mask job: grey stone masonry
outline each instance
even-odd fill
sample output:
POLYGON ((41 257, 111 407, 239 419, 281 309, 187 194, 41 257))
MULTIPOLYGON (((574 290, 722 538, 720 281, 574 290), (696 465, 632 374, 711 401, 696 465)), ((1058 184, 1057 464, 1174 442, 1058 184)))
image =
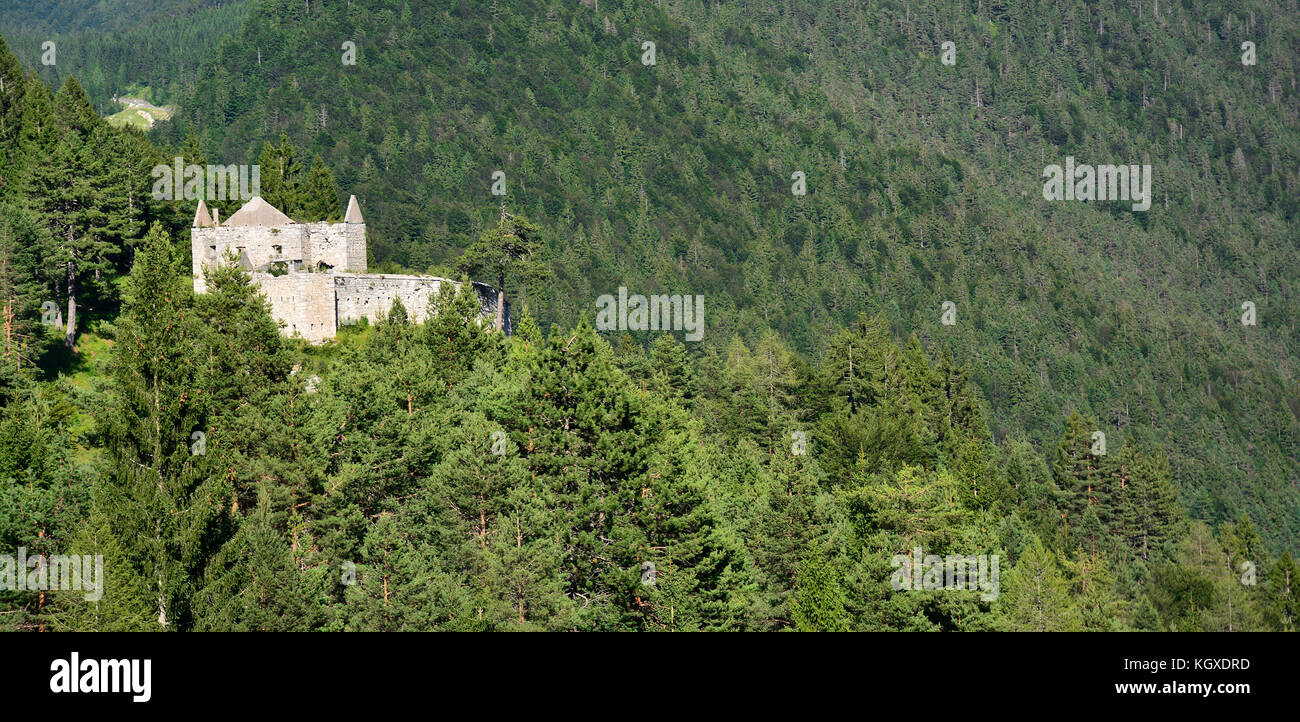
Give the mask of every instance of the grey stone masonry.
POLYGON ((273 317, 278 321, 283 322, 282 333, 288 336, 300 336, 313 343, 321 343, 336 336, 338 325, 334 300, 334 278, 328 273, 292 272, 277 277, 268 273, 254 272, 249 274, 271 303, 273 317))
MULTIPOLYGON (((432 301, 447 283, 458 290, 461 283, 439 277, 367 273, 365 227, 356 197, 351 196, 343 223, 296 223, 259 197, 255 198, 221 224, 215 208, 212 214, 201 200, 192 226, 192 264, 195 293, 206 292, 202 268, 225 262, 229 254, 243 267, 270 302, 272 313, 285 336, 299 336, 317 345, 335 337, 339 326, 358 322, 363 317, 375 323, 388 313, 394 301, 400 299, 413 322, 425 321, 432 301)), ((472 283, 480 301, 480 320, 490 324, 496 316, 497 290, 483 283, 472 283)))

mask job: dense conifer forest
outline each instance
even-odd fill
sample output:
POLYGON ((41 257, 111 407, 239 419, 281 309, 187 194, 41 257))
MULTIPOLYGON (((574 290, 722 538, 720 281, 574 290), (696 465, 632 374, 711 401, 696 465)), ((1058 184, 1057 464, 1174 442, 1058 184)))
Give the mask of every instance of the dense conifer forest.
POLYGON ((1296 631, 1300 606, 1295 555, 1300 552, 1300 245, 1300 90, 1296 89, 1300 10, 1296 3, 833 0, 827 2, 190 0, 0 3, 0 553, 103 555, 101 598, 0 586, 0 630, 24 630, 1296 631), (443 291, 422 324, 401 304, 319 346, 282 334, 257 286, 239 266, 191 268, 192 201, 158 199, 151 168, 183 163, 258 164, 263 198, 298 221, 339 220, 350 194, 365 207, 372 269, 485 281, 511 294, 510 336, 484 322, 474 293, 443 291), (1151 205, 1046 200, 1044 169, 1065 162, 1151 166, 1151 205), (621 292, 702 297, 703 335, 600 328, 600 297, 621 292), (179 110, 146 134, 104 122, 127 92, 179 110), (928 560, 974 559, 965 585, 928 560))

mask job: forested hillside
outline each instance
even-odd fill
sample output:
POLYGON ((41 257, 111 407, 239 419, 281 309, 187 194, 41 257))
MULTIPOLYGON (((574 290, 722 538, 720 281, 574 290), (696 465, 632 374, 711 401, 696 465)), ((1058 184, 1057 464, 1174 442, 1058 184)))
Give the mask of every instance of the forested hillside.
MULTIPOLYGON (((254 3, 238 33, 207 56, 177 118, 148 135, 107 125, 75 78, 53 86, 0 42, 0 550, 103 555, 102 597, 0 587, 0 628, 23 630, 721 630, 1295 631, 1300 614, 1295 557, 1300 531, 1300 385, 1296 377, 1297 95, 1293 54, 1300 14, 1255 6, 975 3, 923 10, 906 2, 748 3, 273 1, 254 3), (481 323, 475 294, 444 292, 424 325, 395 303, 379 324, 348 327, 322 347, 283 337, 251 278, 236 266, 205 270, 207 293, 192 293, 189 230, 195 203, 153 198, 150 169, 177 156, 192 163, 260 163, 266 199, 303 221, 335 217, 346 193, 361 196, 377 266, 460 276, 510 264, 514 335, 481 323), (1152 208, 1043 200, 1043 168, 1065 160, 1153 165, 1152 208), (619 290, 703 296, 703 340, 672 333, 595 331, 598 297, 619 290), (956 586, 929 558, 1001 563, 956 586), (1259 64, 1240 64, 1242 34, 1258 43, 1259 64), (1258 305, 1258 325, 1240 324, 1243 300, 1258 305), (952 40, 957 64, 940 62, 940 43, 952 40), (505 196, 492 195, 493 172, 505 172, 505 196), (539 240, 543 263, 517 258, 539 240)), ((70 28, 95 26, 60 3, 70 28)))
POLYGON ((73 32, 87 30, 120 31, 156 20, 161 16, 173 16, 234 4, 227 0, 43 0, 37 3, 26 0, 0 0, 0 24, 11 33, 73 32))
POLYGON ((708 294, 708 348, 721 349, 734 334, 752 341, 769 327, 799 350, 820 356, 834 330, 863 312, 884 314, 896 339, 915 331, 927 349, 948 348, 987 395, 993 434, 1049 445, 1073 406, 1094 415, 1108 435, 1167 446, 1187 505, 1196 516, 1218 521, 1249 513, 1276 547, 1296 545, 1300 528, 1300 383, 1296 375, 1298 160, 1296 64, 1297 16, 1266 3, 1072 3, 982 2, 916 7, 906 2, 771 3, 498 2, 314 4, 277 0, 260 4, 238 35, 205 69, 167 138, 178 143, 192 123, 213 157, 245 161, 281 133, 331 164, 341 185, 365 201, 375 255, 417 270, 445 265, 498 214, 491 174, 505 172, 507 201, 543 225, 555 275, 528 295, 539 320, 571 324, 591 313, 592 299, 618 288, 708 294), (1150 163, 1155 173, 1153 208, 1135 213, 1125 204, 1043 202, 1041 169, 1070 155, 1094 163, 1150 163), (1258 327, 1241 326, 1242 301, 1258 305, 1258 327), (957 325, 941 326, 940 303, 956 303, 957 325), (1258 65, 1240 63, 1245 38, 1258 46, 1258 65), (807 196, 790 193, 795 170, 807 174, 807 196), (955 43, 956 65, 939 62, 941 42, 955 43), (343 41, 356 43, 356 65, 343 65, 343 41), (641 63, 646 40, 656 44, 656 65, 641 63))
POLYGON ((135 93, 159 105, 179 102, 193 87, 201 61, 225 38, 237 32, 252 4, 244 0, 112 0, 90 3, 79 0, 0 0, 0 28, 16 55, 38 71, 44 81, 56 88, 69 76, 76 77, 101 115, 121 110, 111 99, 135 93), (54 42, 53 64, 42 62, 46 42, 54 42))

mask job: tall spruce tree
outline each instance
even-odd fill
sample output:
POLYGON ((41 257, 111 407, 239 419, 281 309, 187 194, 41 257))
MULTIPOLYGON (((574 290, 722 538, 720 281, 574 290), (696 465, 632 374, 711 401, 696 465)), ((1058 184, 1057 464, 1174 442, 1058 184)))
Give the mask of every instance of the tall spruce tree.
POLYGON ((116 386, 111 409, 105 420, 112 466, 96 499, 110 532, 125 551, 135 573, 149 587, 159 630, 186 629, 191 625, 190 607, 196 584, 228 521, 230 490, 215 461, 202 436, 212 413, 200 360, 195 358, 202 332, 197 323, 188 286, 176 276, 171 260, 170 239, 156 223, 142 244, 126 286, 126 296, 112 363, 112 377, 116 386))
POLYGON ((1119 464, 1120 484, 1119 514, 1115 521, 1116 531, 1133 552, 1144 560, 1150 559, 1153 553, 1163 551, 1165 545, 1181 537, 1187 529, 1186 513, 1178 502, 1167 457, 1161 450, 1143 452, 1130 442, 1121 452, 1119 464))
POLYGON ((25 172, 27 156, 31 149, 24 143, 25 128, 28 124, 28 113, 31 109, 24 101, 28 91, 28 82, 22 67, 5 42, 4 38, 0 36, 0 201, 14 198, 21 187, 21 178, 25 172))
POLYGON ((41 315, 53 301, 38 282, 41 262, 38 256, 39 249, 46 245, 42 238, 45 231, 30 213, 11 203, 0 201, 0 401, 7 401, 19 375, 29 375, 34 371, 36 361, 47 346, 48 335, 41 315))
POLYGON ((585 322, 569 333, 556 327, 539 352, 530 372, 530 381, 519 402, 520 412, 514 434, 530 472, 538 477, 555 501, 555 525, 561 536, 567 593, 579 605, 582 628, 609 630, 634 628, 640 613, 635 603, 640 575, 638 551, 646 547, 645 533, 633 522, 642 492, 649 487, 650 435, 643 413, 626 390, 627 378, 614 366, 609 348, 585 322))
POLYGON ((791 607, 795 631, 848 631, 848 621, 844 606, 841 589, 834 565, 825 559, 825 552, 816 545, 812 545, 807 550, 800 565, 791 607))
POLYGON ((1280 555, 1269 575, 1269 586, 1266 598, 1266 614, 1272 628, 1280 631, 1293 632, 1300 630, 1300 569, 1288 549, 1280 555))
MULTIPOLYGON (((1066 429, 1057 447, 1052 469, 1057 484, 1066 494, 1063 519, 1071 538, 1076 538, 1072 528, 1085 525, 1088 510, 1092 509, 1098 521, 1087 532, 1090 538, 1110 531, 1118 513, 1118 476, 1111 455, 1112 450, 1102 447, 1102 437, 1093 436, 1099 431, 1096 425, 1074 410, 1067 419, 1066 429)), ((1091 543, 1102 543, 1101 538, 1091 543)))
POLYGON ((292 217, 301 211, 301 197, 302 167, 296 157, 296 153, 286 134, 281 133, 278 146, 272 145, 268 140, 264 143, 257 162, 260 170, 260 188, 261 196, 266 202, 292 217))
POLYGON ((299 194, 299 205, 295 219, 305 222, 327 221, 341 218, 343 211, 340 201, 341 192, 330 169, 319 156, 315 156, 309 170, 302 182, 299 194))
POLYGON ((1013 568, 1002 577, 999 604, 1007 628, 1012 631, 1080 631, 1084 622, 1072 597, 1069 581, 1063 575, 1053 554, 1035 537, 1032 543, 1024 552, 1013 568))

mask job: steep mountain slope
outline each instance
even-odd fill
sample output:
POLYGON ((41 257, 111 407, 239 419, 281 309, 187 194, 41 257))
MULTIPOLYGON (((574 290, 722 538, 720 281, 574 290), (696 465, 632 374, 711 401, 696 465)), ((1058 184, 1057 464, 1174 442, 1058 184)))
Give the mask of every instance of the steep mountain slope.
POLYGON ((505 172, 506 202, 541 223, 549 240, 554 278, 528 291, 528 305, 546 321, 592 317, 596 296, 619 289, 699 293, 706 297, 706 348, 771 327, 800 349, 819 354, 832 329, 864 312, 884 312, 899 337, 912 333, 969 364, 991 407, 993 433, 1046 444, 1058 437, 1071 407, 1093 414, 1113 445, 1128 437, 1168 447, 1185 503, 1195 515, 1216 521, 1246 511, 1276 547, 1300 543, 1300 405, 1296 225, 1300 184, 1295 53, 1300 27, 1296 4, 1137 3, 969 2, 920 9, 907 2, 581 2, 506 0, 432 3, 270 0, 257 5, 234 40, 220 48, 164 137, 178 143, 192 122, 215 160, 243 163, 280 132, 330 162, 341 187, 362 197, 376 255, 416 269, 446 266, 498 212, 492 173, 505 172), (1151 164, 1154 175, 1152 208, 1136 213, 1128 203, 1045 202, 1042 169, 1069 156, 1081 163, 1151 164), (1258 325, 1240 324, 1244 300, 1258 307, 1258 325), (1256 43, 1258 64, 1242 64, 1244 40, 1256 43), (955 302, 956 324, 941 324, 943 301, 955 302), (955 66, 939 61, 943 42, 954 42, 955 66), (806 174, 807 195, 790 192, 795 172, 806 174), (356 65, 344 64, 345 40, 356 43, 356 65), (655 43, 656 64, 643 64, 646 40, 655 43))
POLYGON ((175 102, 187 92, 195 77, 200 63, 226 37, 236 32, 252 4, 246 0, 54 0, 32 3, 25 0, 0 0, 0 30, 17 56, 52 87, 59 88, 68 76, 77 77, 101 114, 114 114, 122 108, 111 100, 115 96, 147 92, 156 104, 175 102), (55 42, 54 64, 46 64, 45 42, 55 42))
POLYGON ((68 33, 91 29, 119 31, 156 21, 161 16, 176 14, 187 14, 206 8, 213 8, 231 4, 228 0, 42 0, 38 3, 27 0, 0 0, 0 28, 7 33, 68 33))

